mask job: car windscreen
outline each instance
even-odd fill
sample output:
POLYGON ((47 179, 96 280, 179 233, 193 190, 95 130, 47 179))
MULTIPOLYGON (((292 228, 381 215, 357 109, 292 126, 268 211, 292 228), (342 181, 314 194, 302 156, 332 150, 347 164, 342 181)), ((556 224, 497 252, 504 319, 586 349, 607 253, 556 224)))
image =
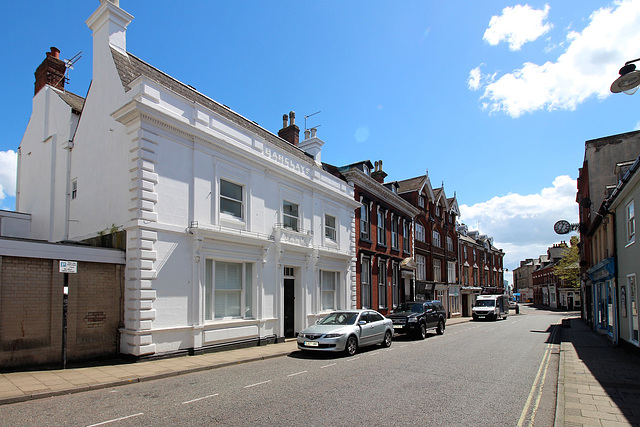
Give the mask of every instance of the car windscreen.
POLYGON ((423 304, 421 303, 403 303, 398 305, 398 306, 394 311, 394 313, 412 312, 413 313, 422 313, 423 311, 423 304))
POLYGON ((357 317, 357 313, 349 312, 335 312, 326 316, 317 323, 323 325, 350 325, 354 324, 357 317))
POLYGON ((495 305, 495 300, 477 300, 476 303, 476 307, 494 307, 495 305))

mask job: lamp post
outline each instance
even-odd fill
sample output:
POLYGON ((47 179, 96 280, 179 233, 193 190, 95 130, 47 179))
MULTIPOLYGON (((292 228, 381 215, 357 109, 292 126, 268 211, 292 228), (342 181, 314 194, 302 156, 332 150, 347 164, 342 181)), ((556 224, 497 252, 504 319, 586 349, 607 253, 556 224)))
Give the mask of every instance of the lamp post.
POLYGON ((629 95, 633 95, 637 90, 640 85, 640 71, 637 71, 634 63, 640 61, 640 57, 631 61, 627 61, 623 67, 619 71, 620 76, 613 82, 610 88, 612 93, 616 93, 623 92, 629 95))

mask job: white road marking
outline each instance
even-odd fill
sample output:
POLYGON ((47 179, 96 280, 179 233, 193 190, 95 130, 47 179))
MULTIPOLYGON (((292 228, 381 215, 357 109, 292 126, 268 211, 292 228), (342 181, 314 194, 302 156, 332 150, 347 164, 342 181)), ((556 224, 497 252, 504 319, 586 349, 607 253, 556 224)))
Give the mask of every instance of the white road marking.
POLYGON ((331 364, 325 365, 320 367, 321 369, 333 366, 337 364, 338 363, 333 363, 331 364))
POLYGON ((305 370, 306 371, 300 371, 302 372, 293 373, 286 376, 291 377, 305 373, 309 372, 305 370))
POLYGON ((103 425, 110 423, 119 421, 135 417, 143 415, 143 413, 137 413, 139 414, 135 414, 124 417, 114 419, 95 424, 89 425, 86 427, 93 427, 103 425))
POLYGON ((356 357, 352 357, 346 360, 346 361, 350 362, 348 361, 352 361, 360 359, 360 357, 358 356, 356 357))
POLYGON ((268 381, 265 381, 249 385, 243 387, 245 388, 249 388, 260 385, 265 384, 271 382, 271 380, 266 380, 268 381))
POLYGON ((545 353, 540 365, 529 395, 522 412, 517 426, 520 427, 524 426, 526 421, 527 416, 531 411, 531 419, 527 425, 532 427, 535 418, 535 414, 538 408, 539 403, 541 399, 542 391, 546 377, 552 348, 557 329, 554 329, 550 337, 549 342, 546 347, 545 353), (535 402, 533 406, 531 405, 535 397, 535 402))
POLYGON ((187 401, 183 402, 182 403, 182 404, 186 404, 195 402, 209 398, 213 397, 218 396, 218 393, 216 393, 214 394, 202 397, 187 401))

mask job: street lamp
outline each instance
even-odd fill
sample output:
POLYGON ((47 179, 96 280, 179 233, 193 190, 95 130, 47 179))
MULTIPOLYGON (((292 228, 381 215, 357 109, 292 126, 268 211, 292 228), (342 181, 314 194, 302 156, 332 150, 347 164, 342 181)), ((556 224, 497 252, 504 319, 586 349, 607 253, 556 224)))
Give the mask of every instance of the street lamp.
POLYGON ((640 58, 625 62, 625 64, 619 71, 620 76, 613 82, 610 89, 612 93, 616 93, 623 92, 629 95, 633 95, 637 91, 640 84, 640 71, 637 71, 634 62, 640 61, 640 58))

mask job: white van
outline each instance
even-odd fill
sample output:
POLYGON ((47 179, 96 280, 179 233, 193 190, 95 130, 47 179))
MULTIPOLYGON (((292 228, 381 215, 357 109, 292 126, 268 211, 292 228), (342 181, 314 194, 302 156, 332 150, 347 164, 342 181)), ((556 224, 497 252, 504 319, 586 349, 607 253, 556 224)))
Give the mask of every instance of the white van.
POLYGON ((481 295, 477 296, 475 304, 472 311, 473 320, 487 319, 492 320, 496 320, 508 317, 509 311, 509 303, 507 295, 502 294, 500 295, 481 295))

